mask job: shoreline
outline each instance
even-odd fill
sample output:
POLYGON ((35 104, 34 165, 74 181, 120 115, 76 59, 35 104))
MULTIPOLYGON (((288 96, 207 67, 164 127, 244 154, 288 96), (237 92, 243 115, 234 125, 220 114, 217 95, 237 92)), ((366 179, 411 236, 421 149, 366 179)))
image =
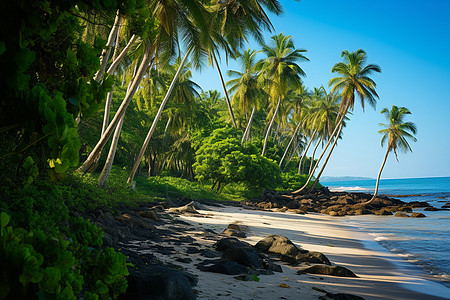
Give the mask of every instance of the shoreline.
MULTIPOLYGON (((400 256, 390 252, 379 244, 368 234, 360 230, 355 226, 347 223, 352 217, 337 218, 321 214, 312 213, 304 215, 256 210, 226 206, 224 207, 208 207, 209 210, 198 210, 203 215, 180 215, 180 219, 192 224, 217 231, 223 231, 230 223, 236 223, 247 229, 247 238, 241 239, 253 245, 266 236, 272 234, 277 234, 286 236, 295 244, 303 249, 324 253, 334 264, 346 267, 353 271, 360 278, 349 278, 318 275, 295 275, 295 267, 283 265, 284 272, 275 279, 271 276, 261 276, 261 282, 244 283, 247 287, 243 288, 242 284, 235 290, 229 287, 230 294, 237 299, 271 299, 275 294, 276 286, 271 286, 270 281, 282 280, 288 277, 289 287, 297 286, 308 299, 314 299, 318 293, 311 288, 314 287, 334 293, 347 293, 357 295, 369 299, 449 299, 444 296, 450 294, 450 289, 441 284, 426 277, 427 273, 416 266, 406 261, 400 256), (257 297, 253 294, 255 290, 272 289, 274 294, 266 293, 257 297)), ((217 290, 210 291, 209 286, 215 286, 211 281, 218 277, 222 278, 228 275, 204 276, 199 281, 201 293, 198 299, 211 299, 217 297, 217 290)), ((289 295, 289 290, 285 289, 283 293, 289 295)), ((299 293, 292 288, 292 292, 299 293)))

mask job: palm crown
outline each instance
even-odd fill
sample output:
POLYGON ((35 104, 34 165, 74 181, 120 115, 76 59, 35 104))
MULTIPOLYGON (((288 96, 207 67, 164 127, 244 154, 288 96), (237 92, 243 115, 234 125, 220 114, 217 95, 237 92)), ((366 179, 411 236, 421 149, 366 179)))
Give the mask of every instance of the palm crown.
POLYGON ((405 116, 412 113, 407 108, 403 107, 398 107, 393 105, 391 109, 385 108, 380 112, 385 116, 389 123, 387 124, 380 123, 380 125, 386 127, 378 132, 383 135, 381 142, 382 147, 388 140, 388 151, 393 151, 397 159, 397 149, 407 152, 412 150, 407 140, 418 141, 412 134, 416 134, 417 130, 416 125, 411 122, 405 122, 404 120, 405 116))

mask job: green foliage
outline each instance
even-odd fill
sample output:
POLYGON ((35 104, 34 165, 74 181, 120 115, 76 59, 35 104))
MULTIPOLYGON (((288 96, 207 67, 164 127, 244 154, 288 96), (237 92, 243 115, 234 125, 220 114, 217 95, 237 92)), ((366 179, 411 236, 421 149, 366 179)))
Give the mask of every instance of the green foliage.
POLYGON ((126 258, 123 254, 116 252, 111 248, 102 249, 102 231, 82 218, 70 219, 66 234, 69 238, 68 240, 59 230, 50 235, 39 229, 26 230, 22 228, 9 226, 10 216, 3 212, 0 215, 1 230, 0 243, 0 260, 2 267, 0 271, 0 299, 11 298, 76 299, 84 288, 90 298, 113 299, 125 292, 127 285, 126 278, 128 274, 126 258))
POLYGON ((234 129, 228 128, 220 128, 213 131, 210 136, 201 141, 201 145, 196 152, 196 163, 192 166, 195 168, 196 178, 202 182, 209 180, 213 181, 213 188, 216 184, 219 192, 220 188, 229 183, 244 183, 250 188, 272 188, 276 187, 279 180, 280 169, 276 163, 269 159, 262 157, 256 153, 257 149, 254 145, 248 144, 241 146, 239 140, 234 137, 234 129))
MULTIPOLYGON (((288 172, 286 173, 282 173, 281 175, 282 181, 280 187, 277 189, 283 191, 288 191, 297 189, 299 187, 303 186, 306 182, 308 178, 308 174, 304 174, 300 175, 294 172, 288 172)), ((309 187, 313 184, 314 180, 311 180, 307 187, 309 187)), ((321 187, 320 183, 318 187, 321 187)))

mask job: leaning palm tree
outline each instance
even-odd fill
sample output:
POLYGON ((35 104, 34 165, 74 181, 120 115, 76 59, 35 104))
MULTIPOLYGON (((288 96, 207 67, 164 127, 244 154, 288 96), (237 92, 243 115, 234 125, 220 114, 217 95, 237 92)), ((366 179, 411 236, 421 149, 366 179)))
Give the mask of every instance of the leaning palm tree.
MULTIPOLYGON (((366 51, 359 49, 353 53, 346 50, 342 51, 341 56, 345 61, 335 64, 331 72, 340 74, 340 76, 331 79, 328 84, 332 87, 331 94, 340 91, 342 99, 338 117, 334 130, 330 137, 339 137, 343 126, 341 126, 348 111, 352 111, 354 107, 355 98, 359 97, 363 111, 365 106, 365 100, 372 106, 375 107, 378 96, 375 90, 377 84, 368 76, 375 72, 381 72, 381 68, 377 65, 373 64, 366 64, 366 51)), ((324 148, 316 163, 315 169, 327 150, 330 143, 336 139, 330 138, 324 148)), ((313 175, 311 173, 309 178, 304 186, 292 193, 297 194, 304 190, 311 179, 313 175)), ((335 143, 333 142, 330 153, 334 150, 335 143)))
POLYGON ((270 97, 273 110, 272 117, 266 132, 262 151, 261 155, 264 156, 269 135, 280 107, 281 103, 289 89, 296 89, 302 84, 301 77, 307 75, 297 63, 301 61, 310 61, 302 54, 307 51, 303 49, 296 49, 290 36, 286 36, 281 33, 272 37, 273 45, 263 44, 261 52, 265 54, 267 58, 258 62, 255 67, 261 71, 261 79, 270 80, 268 88, 268 93, 270 97))
POLYGON ((412 113, 406 108, 393 105, 391 109, 385 108, 380 112, 384 115, 388 122, 387 124, 379 123, 385 128, 377 132, 384 135, 381 140, 381 146, 383 146, 387 140, 387 150, 383 161, 377 177, 375 192, 372 198, 364 204, 369 204, 374 201, 378 193, 379 181, 388 156, 390 152, 394 152, 394 153, 398 162, 397 151, 399 149, 405 152, 412 150, 407 140, 418 141, 414 136, 417 130, 415 124, 411 122, 405 122, 404 120, 405 116, 412 113))

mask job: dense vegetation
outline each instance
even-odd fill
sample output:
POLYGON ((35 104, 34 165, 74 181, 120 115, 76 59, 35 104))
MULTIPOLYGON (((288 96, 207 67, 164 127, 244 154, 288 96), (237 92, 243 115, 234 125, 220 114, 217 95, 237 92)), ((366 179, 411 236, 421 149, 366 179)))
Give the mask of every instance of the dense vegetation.
POLYGON ((342 76, 330 80, 331 92, 322 87, 310 90, 303 84, 301 63, 308 62, 306 50, 295 47, 291 36, 274 35, 267 44, 262 38, 262 30, 274 30, 266 12, 278 14, 282 11, 279 1, 223 1, 203 0, 153 1, 139 0, 89 1, 16 0, 0 3, 0 61, 2 68, 0 84, 0 136, 0 193, 1 227, 0 250, 0 299, 11 298, 72 299, 82 295, 86 299, 113 299, 126 290, 127 263, 123 254, 102 245, 102 230, 74 213, 104 207, 116 210, 119 203, 133 205, 140 201, 156 201, 173 198, 241 200, 260 196, 265 189, 283 191, 309 187, 320 162, 323 166, 316 178, 315 186, 344 127, 347 113, 353 109, 355 97, 375 103, 375 83, 368 75, 381 70, 375 65, 366 65, 366 53, 362 50, 342 53, 344 60, 331 69, 342 76), (223 98, 220 91, 203 89, 192 81, 191 69, 207 62, 214 64, 223 83, 223 98), (233 78, 225 84, 217 61, 220 56, 241 61, 242 69, 227 72, 233 78), (261 44, 259 51, 244 48, 245 42, 250 36, 261 44), (320 161, 331 143, 331 149, 325 161, 320 161), (316 160, 319 147, 324 149, 316 160))

